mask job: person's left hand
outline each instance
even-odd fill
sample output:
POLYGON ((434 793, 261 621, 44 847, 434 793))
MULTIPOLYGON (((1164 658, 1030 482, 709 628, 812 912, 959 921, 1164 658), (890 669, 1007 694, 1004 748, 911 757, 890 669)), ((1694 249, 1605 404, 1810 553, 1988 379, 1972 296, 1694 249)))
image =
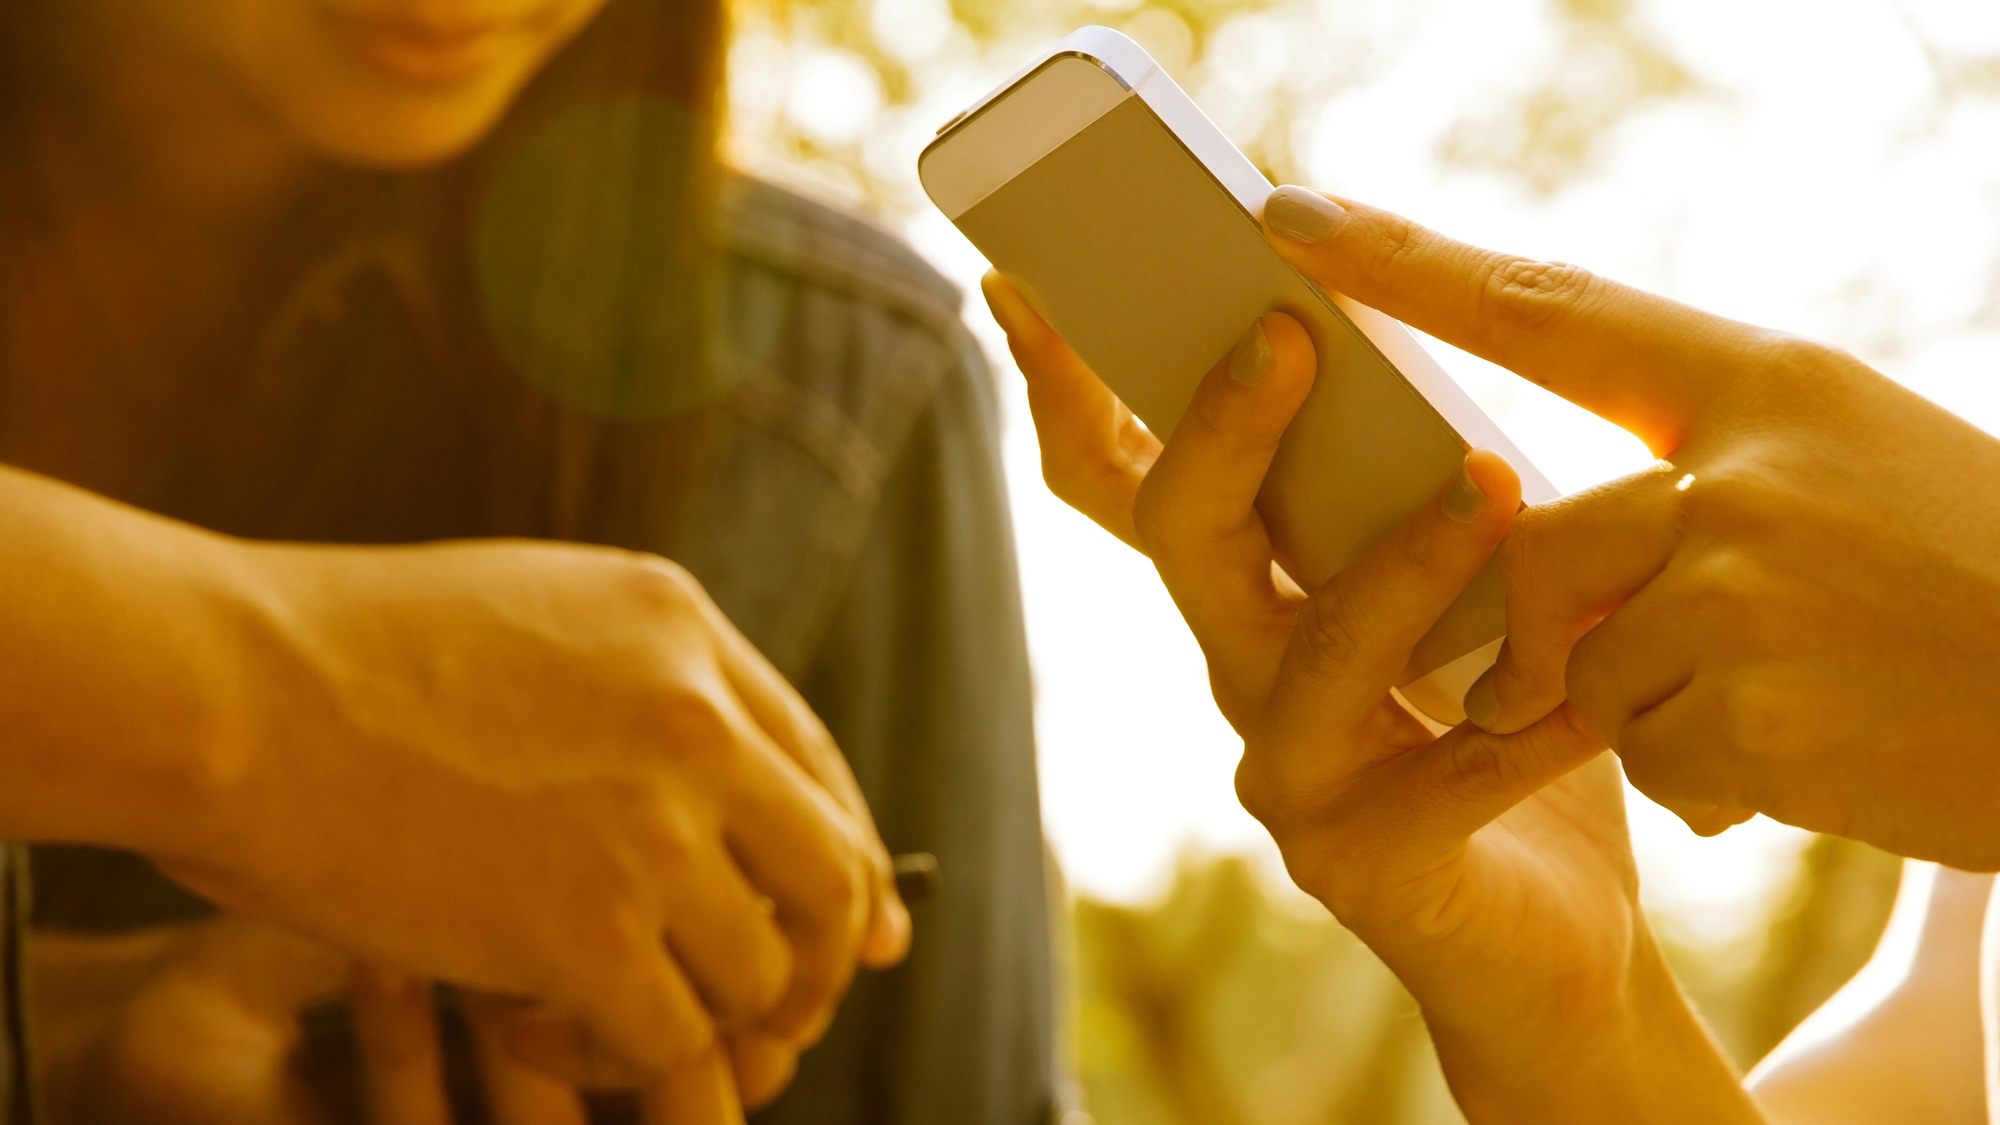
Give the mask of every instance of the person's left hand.
MULTIPOLYGON (((355 969, 348 957, 272 926, 227 915, 209 921, 153 927, 114 936, 37 930, 32 946, 33 1006, 41 1078, 53 1125, 138 1121, 166 1125, 320 1125, 305 1077, 292 1063, 301 1038, 300 1012, 314 1001, 345 990, 355 969)), ((416 1101, 408 1090, 424 1091, 423 1075, 386 1057, 369 1074, 392 1106, 416 1101)), ((376 1125, 432 1125, 424 1116, 381 1116, 376 1125)), ((356 1011, 377 1010, 364 1002, 356 1011)))
MULTIPOLYGON (((35 944, 35 1013, 42 1079, 53 1125, 140 1121, 155 1125, 335 1125, 308 1069, 301 1015, 311 1004, 345 995, 359 1058, 360 1099, 368 1125, 451 1125, 442 1046, 429 982, 366 964, 282 929, 235 915, 211 920, 108 936, 37 932, 35 944)), ((517 1044, 545 1039, 558 1026, 520 1001, 462 990, 457 994, 470 1028, 482 1087, 495 1125, 585 1125, 584 1087, 620 1088, 634 1079, 595 1063, 593 1075, 556 1074, 523 1058, 517 1044)), ((743 1101, 753 1107, 773 1098, 790 1076, 793 1053, 786 1044, 739 1039, 731 1044, 743 1101)), ((554 1053, 553 1065, 573 1072, 586 1065, 554 1053)), ((571 1021, 559 1032, 581 1043, 580 1026, 571 1021)), ((657 1105, 645 1105, 649 1121, 663 1121, 657 1105)))

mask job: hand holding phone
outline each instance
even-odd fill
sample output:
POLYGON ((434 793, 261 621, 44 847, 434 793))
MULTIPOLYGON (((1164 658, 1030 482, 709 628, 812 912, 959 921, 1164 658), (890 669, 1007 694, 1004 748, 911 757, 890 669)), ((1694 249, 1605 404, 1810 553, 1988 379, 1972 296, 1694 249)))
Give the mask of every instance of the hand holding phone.
MULTIPOLYGON (((1469 447, 1494 449, 1517 468, 1528 504, 1555 498, 1554 489, 1395 321, 1337 295, 1324 293, 1280 259, 1264 240, 1258 217, 1271 186, 1136 44, 1108 28, 1084 28, 1053 48, 1012 80, 948 124, 920 158, 920 176, 930 196, 1032 306, 1157 436, 1170 437, 1200 378, 1263 312, 1284 311, 1305 326, 1318 357, 1317 382, 1274 459, 1258 505, 1282 565, 1307 590, 1319 586, 1387 536, 1454 474, 1469 447)), ((1401 680, 1404 696, 1441 722, 1461 721, 1463 691, 1492 663, 1506 624, 1498 575, 1488 568, 1419 643, 1401 680)))

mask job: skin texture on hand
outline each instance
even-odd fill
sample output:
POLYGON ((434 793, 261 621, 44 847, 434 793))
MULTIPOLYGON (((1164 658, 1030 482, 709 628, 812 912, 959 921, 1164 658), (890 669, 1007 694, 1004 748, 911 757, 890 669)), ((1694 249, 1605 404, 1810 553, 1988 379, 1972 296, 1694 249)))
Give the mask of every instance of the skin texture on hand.
MULTIPOLYGON (((1640 435, 1663 460, 1652 469, 1524 514, 1500 552, 1508 590, 1509 639, 1491 679, 1468 695, 1468 711, 1494 731, 1522 730, 1566 699, 1618 750, 1634 783, 1702 830, 1717 831, 1756 810, 1796 826, 1858 838, 1898 853, 1977 870, 2000 868, 2000 741, 1991 719, 2000 631, 2000 442, 1837 350, 1700 312, 1557 263, 1531 261, 1463 245, 1377 209, 1318 198, 1338 213, 1317 242, 1271 235, 1278 252, 1318 282, 1503 366, 1640 435)), ((1311 193, 1286 187, 1275 209, 1281 214, 1311 193)))
MULTIPOLYGON (((275 595, 250 631, 255 705, 216 808, 228 852, 158 850, 162 865, 213 899, 321 936, 366 957, 479 988, 535 998, 589 1030, 591 1051, 638 1077, 674 1075, 677 1097, 699 1089, 734 1098, 718 1037, 759 1029, 794 1052, 823 1032, 858 960, 880 965, 900 959, 909 930, 880 841, 845 762, 809 709, 676 566, 627 552, 533 544, 484 542, 374 551, 297 547, 252 547, 275 595)), ((672 1120, 707 1120, 734 1110, 692 1106, 672 1120)))
POLYGON ((1468 725, 1440 733, 1400 705, 1390 690, 1413 646, 1500 544, 1519 505, 1519 479, 1497 455, 1478 451, 1398 533, 1317 591, 1301 592, 1277 567, 1254 500, 1280 436, 1312 383, 1312 351, 1301 325, 1279 314, 1262 317, 1263 372, 1243 378, 1245 345, 1215 364, 1164 449, 1135 436, 1110 393, 1000 278, 988 276, 987 295, 1028 378, 1047 478, 1065 499, 1148 554, 1203 648, 1218 705, 1246 742, 1236 784, 1245 806, 1272 831, 1293 878, 1376 951, 1420 1000, 1454 1093, 1474 1122, 1756 1122, 1757 1113, 1667 972, 1639 907, 1616 764, 1576 712, 1564 706, 1522 732, 1498 736, 1468 725))
MULTIPOLYGON (((452 1125, 443 1044, 431 984, 415 977, 363 964, 318 943, 243 917, 227 915, 197 923, 168 925, 115 936, 37 933, 35 1022, 43 1083, 52 1125, 139 1121, 157 1125, 328 1125, 343 1112, 349 1091, 322 1085, 350 1081, 347 1073, 314 1075, 328 1060, 308 1058, 301 1015, 309 1006, 345 996, 356 1050, 358 1107, 368 1125, 452 1125)), ((514 1000, 460 990, 458 995, 487 1109, 496 1125, 583 1125, 587 1118, 581 1085, 532 1067, 509 1049, 506 1035, 522 1007, 514 1000)), ((648 1121, 679 1121, 667 1095, 641 1096, 641 1116, 648 1121)))
POLYGON ((682 572, 657 558, 594 548, 498 542, 387 549, 294 547, 227 540, 26 474, 0 468, 0 573, 18 596, 0 605, 0 715, 12 737, 0 741, 0 828, 9 838, 85 841, 140 850, 211 899, 403 970, 539 1002, 549 1020, 576 1024, 590 1055, 637 1082, 677 1076, 675 1122, 731 1121, 740 1115, 729 1055, 750 1059, 755 1086, 784 1081, 791 1055, 822 1033, 856 965, 900 960, 910 931, 887 857, 844 759, 808 709, 682 572))

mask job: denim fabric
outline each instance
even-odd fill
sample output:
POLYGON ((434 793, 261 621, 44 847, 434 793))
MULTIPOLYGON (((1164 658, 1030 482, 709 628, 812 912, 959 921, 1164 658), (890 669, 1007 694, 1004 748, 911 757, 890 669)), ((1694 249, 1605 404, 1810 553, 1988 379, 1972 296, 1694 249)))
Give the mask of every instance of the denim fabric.
MULTIPOLYGON (((241 422, 222 454, 191 450, 180 487, 141 503, 235 535, 320 541, 391 542, 497 534, 589 540, 656 552, 685 564, 740 629, 805 693, 849 757, 891 851, 931 851, 942 865, 942 893, 916 911, 913 955, 901 968, 858 978, 825 1040, 805 1056, 794 1085, 759 1121, 824 1125, 1040 1125, 1052 1112, 1055 1068, 1050 943, 1025 646, 998 449, 996 396, 981 354, 958 320, 960 294, 899 242, 870 224, 756 180, 733 178, 723 194, 729 252, 711 394, 680 417, 638 421, 545 410, 541 460, 494 436, 523 391, 483 386, 452 356, 415 257, 393 238, 355 244, 312 274, 273 332, 274 356, 242 392, 241 422)), ((143 867, 64 849, 37 854, 37 873, 51 882, 38 923, 99 930, 134 924, 131 902, 183 903, 143 867)))

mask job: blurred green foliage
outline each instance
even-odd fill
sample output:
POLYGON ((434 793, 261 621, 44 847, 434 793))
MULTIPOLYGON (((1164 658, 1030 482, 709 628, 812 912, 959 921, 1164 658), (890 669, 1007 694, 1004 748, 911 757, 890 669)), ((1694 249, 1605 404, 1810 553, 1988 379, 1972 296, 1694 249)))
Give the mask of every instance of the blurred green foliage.
MULTIPOLYGON (((1140 908, 1079 899, 1073 906, 1073 1060, 1087 1114, 1102 1125, 1443 1125, 1462 1121, 1445 1088, 1416 1005, 1385 967, 1353 936, 1301 895, 1277 891, 1243 858, 1188 857, 1162 901, 1140 908)), ((1663 936, 1671 963, 1727 1050, 1746 1070, 1865 963, 1886 923, 1898 882, 1901 861, 1859 843, 1819 836, 1806 847, 1793 881, 1740 957, 1663 936)))
MULTIPOLYGON (((1451 11, 1439 0, 787 0, 775 7, 746 9, 739 21, 748 40, 785 43, 801 50, 740 52, 732 61, 736 99, 754 103, 835 54, 875 84, 865 126, 829 138, 779 111, 739 113, 738 132, 762 165, 799 171, 861 204, 895 214, 922 206, 912 175, 915 155, 932 128, 1048 43, 1084 24, 1112 25, 1140 42, 1275 182, 1303 182, 1310 128, 1325 104, 1378 80, 1412 38, 1448 24, 1451 11)), ((1444 165, 1512 177, 1536 194, 1548 197, 1590 170, 1604 140, 1625 118, 1650 103, 1699 93, 1699 85, 1649 31, 1635 0, 1549 0, 1548 16, 1556 33, 1551 52, 1518 89, 1500 89, 1471 110, 1439 142, 1444 165)))
POLYGON ((1697 85, 1684 68, 1647 33, 1632 0, 1562 0, 1554 7, 1561 22, 1561 43, 1556 55, 1528 88, 1502 100, 1487 113, 1461 120, 1444 138, 1440 153, 1448 164, 1517 176, 1539 195, 1550 196, 1587 170, 1602 141, 1626 117, 1647 102, 1690 94, 1697 85))
POLYGON ((1457 1121, 1414 1002, 1369 950, 1309 901, 1274 893, 1247 861, 1232 858, 1184 860, 1170 894, 1155 907, 1131 908, 1084 900, 1074 904, 1076 1066, 1089 1112, 1102 1125, 1305 1125, 1326 1122, 1417 1123, 1457 1121))

